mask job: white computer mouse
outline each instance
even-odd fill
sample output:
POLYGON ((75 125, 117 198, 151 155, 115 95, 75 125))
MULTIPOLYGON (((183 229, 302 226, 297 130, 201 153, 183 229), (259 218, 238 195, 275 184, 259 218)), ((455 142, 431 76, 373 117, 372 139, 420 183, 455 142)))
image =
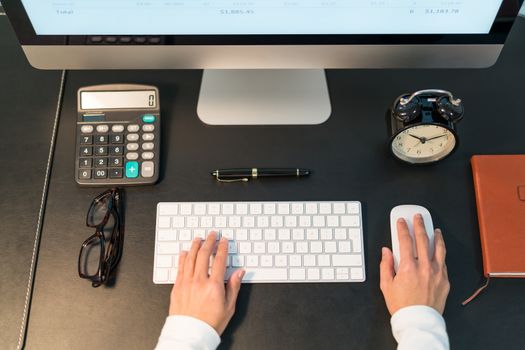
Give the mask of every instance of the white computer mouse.
POLYGON ((429 211, 424 207, 417 205, 400 205, 392 208, 390 215, 392 245, 392 250, 394 258, 394 266, 396 273, 399 265, 400 256, 398 235, 397 228, 397 220, 400 218, 404 218, 407 222, 410 234, 412 236, 413 242, 414 256, 418 256, 417 255, 414 237, 413 220, 414 215, 420 213, 423 217, 426 230, 429 240, 429 244, 430 256, 433 256, 434 252, 434 229, 432 219, 429 211))

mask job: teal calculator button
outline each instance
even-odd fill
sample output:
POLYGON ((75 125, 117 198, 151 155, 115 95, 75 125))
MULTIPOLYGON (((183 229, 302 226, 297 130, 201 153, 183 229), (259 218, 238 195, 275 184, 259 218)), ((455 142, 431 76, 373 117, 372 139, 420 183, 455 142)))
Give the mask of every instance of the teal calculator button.
POLYGON ((126 163, 126 177, 129 178, 137 178, 139 174, 139 167, 138 162, 134 161, 130 161, 126 163))
POLYGON ((142 119, 144 123, 151 123, 155 122, 156 118, 154 115, 143 115, 142 119))

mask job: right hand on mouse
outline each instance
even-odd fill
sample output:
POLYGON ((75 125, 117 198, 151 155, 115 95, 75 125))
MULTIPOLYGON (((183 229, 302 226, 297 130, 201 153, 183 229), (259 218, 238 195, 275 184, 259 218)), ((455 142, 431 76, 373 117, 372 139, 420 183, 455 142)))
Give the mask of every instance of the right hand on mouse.
POLYGON ((400 261, 397 275, 394 271, 394 261, 392 252, 389 248, 383 247, 380 268, 380 287, 385 299, 387 307, 391 315, 405 307, 415 305, 425 305, 433 308, 442 314, 444 310, 446 301, 450 288, 445 260, 446 250, 441 230, 435 229, 435 251, 434 256, 429 256, 429 240, 425 228, 422 216, 418 214, 414 216, 414 233, 418 258, 414 256, 412 239, 407 225, 404 219, 398 219, 397 224, 400 252, 400 261))

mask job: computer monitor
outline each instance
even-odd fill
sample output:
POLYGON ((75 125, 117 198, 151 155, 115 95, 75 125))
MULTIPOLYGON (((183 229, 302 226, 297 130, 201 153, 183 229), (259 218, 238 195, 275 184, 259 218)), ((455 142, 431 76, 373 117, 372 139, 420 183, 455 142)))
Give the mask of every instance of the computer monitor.
POLYGON ((254 0, 244 1, 222 0, 157 0, 135 1, 111 0, 3 0, 4 6, 29 61, 34 67, 47 69, 205 69, 197 111, 200 118, 207 124, 319 124, 329 117, 331 110, 324 68, 482 68, 495 64, 523 0, 296 0, 254 0))

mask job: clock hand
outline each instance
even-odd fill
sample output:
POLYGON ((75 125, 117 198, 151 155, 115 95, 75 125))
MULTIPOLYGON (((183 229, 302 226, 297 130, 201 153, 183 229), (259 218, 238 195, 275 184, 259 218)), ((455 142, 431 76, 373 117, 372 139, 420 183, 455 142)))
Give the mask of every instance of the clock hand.
POLYGON ((442 135, 437 136, 430 138, 426 139, 426 141, 428 141, 440 138, 448 135, 444 134, 442 135))
POLYGON ((417 139, 422 142, 424 139, 424 138, 419 137, 412 134, 407 134, 410 136, 417 139))

